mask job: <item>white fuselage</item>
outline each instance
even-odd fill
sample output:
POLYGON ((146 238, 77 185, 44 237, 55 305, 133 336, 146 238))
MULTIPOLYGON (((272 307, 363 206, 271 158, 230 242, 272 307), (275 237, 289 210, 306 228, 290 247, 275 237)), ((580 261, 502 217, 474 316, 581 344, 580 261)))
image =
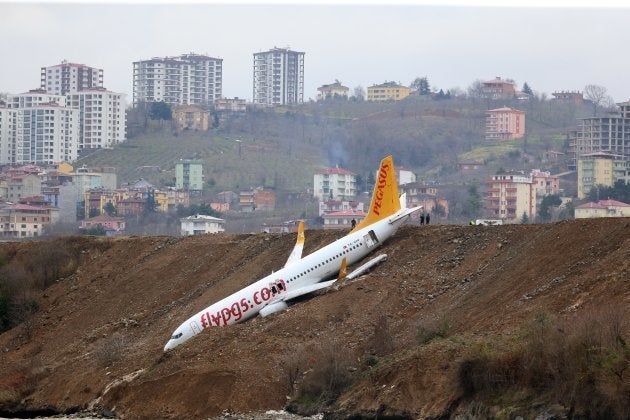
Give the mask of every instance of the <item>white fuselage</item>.
POLYGON ((164 351, 173 348, 206 329, 212 327, 220 327, 237 323, 251 318, 258 314, 264 307, 281 301, 286 294, 291 292, 333 277, 338 274, 344 257, 348 266, 362 259, 393 234, 408 217, 402 217, 395 221, 398 213, 341 238, 317 251, 246 287, 193 315, 179 326, 165 346, 164 351), (389 220, 395 220, 392 224, 389 220))

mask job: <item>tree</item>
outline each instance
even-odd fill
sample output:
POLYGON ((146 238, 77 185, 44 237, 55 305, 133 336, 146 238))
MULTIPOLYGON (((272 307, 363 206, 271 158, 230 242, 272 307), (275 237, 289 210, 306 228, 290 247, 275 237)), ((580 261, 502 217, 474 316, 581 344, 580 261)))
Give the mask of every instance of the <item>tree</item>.
POLYGON ((477 79, 469 86, 467 90, 468 94, 469 97, 474 98, 482 98, 484 97, 483 90, 483 81, 478 79, 477 79))
POLYGON ((523 87, 522 89, 523 93, 533 96, 533 92, 531 88, 530 87, 527 82, 524 82, 523 87))
POLYGON ((626 184, 623 180, 617 180, 613 186, 596 185, 592 187, 587 196, 588 200, 594 202, 604 199, 611 199, 625 203, 630 205, 630 184, 626 184))
POLYGON ((427 78, 426 76, 422 78, 418 77, 411 82, 410 87, 411 89, 416 90, 418 91, 419 95, 423 96, 425 95, 429 95, 430 93, 430 86, 427 78))
POLYGON ((608 98, 607 90, 605 87, 597 85, 587 85, 584 89, 584 94, 585 98, 591 101, 593 105, 593 112, 594 112, 593 116, 597 116, 597 110, 598 106, 604 102, 608 98))
POLYGON ((365 100, 366 95, 363 87, 359 85, 355 87, 353 91, 353 96, 350 98, 354 101, 361 101, 365 100))
POLYGON ((562 200, 558 194, 551 195, 544 196, 539 209, 538 216, 541 222, 549 222, 551 219, 550 208, 558 206, 562 204, 562 200))
POLYGON ((529 222, 529 218, 526 212, 523 212, 523 214, 520 221, 522 225, 523 224, 528 224, 529 222))
POLYGON ((172 120, 172 114, 171 107, 163 101, 159 102, 152 102, 150 108, 149 114, 149 118, 153 120, 172 120))
POLYGON ((562 209, 559 214, 559 220, 571 220, 575 218, 575 206, 573 202, 574 201, 569 201, 562 209))
POLYGON ((115 207, 112 203, 113 202, 107 202, 104 207, 104 211, 105 211, 107 215, 111 216, 115 216, 117 213, 117 211, 115 207))
POLYGON ((474 218, 480 214, 481 204, 481 198, 476 185, 470 185, 468 188, 468 197, 465 202, 463 212, 467 215, 474 218))

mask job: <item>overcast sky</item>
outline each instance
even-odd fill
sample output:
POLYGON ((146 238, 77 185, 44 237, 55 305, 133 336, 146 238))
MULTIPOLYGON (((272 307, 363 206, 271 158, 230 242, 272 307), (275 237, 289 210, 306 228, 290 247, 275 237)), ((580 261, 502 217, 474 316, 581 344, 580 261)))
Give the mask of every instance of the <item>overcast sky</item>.
POLYGON ((317 87, 338 80, 351 88, 396 80, 407 86, 416 76, 427 76, 431 85, 445 90, 454 87, 465 90, 476 79, 488 80, 497 76, 514 79, 520 89, 525 81, 533 90, 549 94, 556 90, 582 90, 587 83, 604 86, 616 102, 630 100, 630 31, 630 7, 611 7, 610 0, 591 2, 607 8, 583 7, 496 7, 490 6, 462 7, 453 2, 447 7, 415 2, 392 5, 359 3, 298 5, 253 3, 236 5, 197 2, 185 5, 162 3, 19 3, 0 0, 0 92, 19 93, 39 86, 40 67, 59 64, 63 59, 104 69, 104 84, 109 90, 126 93, 128 102, 132 100, 132 62, 157 56, 172 56, 193 52, 223 58, 223 96, 252 99, 253 53, 278 46, 305 52, 305 98, 315 98, 317 87))

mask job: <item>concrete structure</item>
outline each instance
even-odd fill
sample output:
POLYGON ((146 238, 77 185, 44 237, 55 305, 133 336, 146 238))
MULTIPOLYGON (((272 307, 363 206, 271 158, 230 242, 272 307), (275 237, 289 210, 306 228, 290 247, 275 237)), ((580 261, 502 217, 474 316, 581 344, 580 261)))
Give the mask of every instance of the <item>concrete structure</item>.
POLYGON ((576 91, 562 91, 558 92, 552 92, 553 100, 565 102, 571 102, 577 105, 581 105, 584 100, 582 92, 576 91))
POLYGON ((487 181, 487 194, 485 200, 489 203, 485 206, 486 214, 486 218, 493 219, 501 219, 513 223, 518 222, 525 214, 530 221, 536 216, 536 199, 534 190, 532 186, 532 175, 526 175, 522 172, 508 171, 493 175, 492 179, 487 181))
POLYGON ((355 210, 347 210, 343 211, 328 213, 322 216, 324 223, 324 229, 328 230, 331 229, 346 229, 350 230, 352 227, 352 220, 355 220, 356 224, 360 223, 367 215, 367 213, 363 211, 355 210))
POLYGON ((304 101, 304 59, 305 53, 275 47, 268 51, 253 54, 253 105, 272 106, 298 104, 304 101))
POLYGON ((410 88, 399 84, 394 82, 386 82, 379 85, 375 85, 368 87, 367 92, 367 101, 380 101, 397 100, 401 100, 409 96, 410 92, 410 88))
POLYGON ((42 184, 41 179, 38 175, 30 173, 15 175, 9 178, 8 185, 7 199, 12 202, 17 203, 21 198, 28 197, 37 196, 41 194, 41 190, 42 184))
MULTIPOLYGON (((407 184, 416 182, 417 179, 415 174, 411 171, 405 169, 401 167, 396 167, 396 178, 399 186, 407 184)), ((375 179, 378 179, 377 173, 375 179)))
POLYGON ((525 112, 519 110, 507 107, 503 107, 486 111, 486 116, 485 139, 492 141, 512 140, 524 137, 525 133, 525 112))
POLYGON ((326 200, 330 199, 337 200, 343 200, 349 198, 354 198, 356 195, 356 174, 350 171, 337 167, 333 168, 325 168, 314 175, 314 196, 320 200, 326 200))
POLYGON ((208 110, 218 98, 222 97, 222 59, 191 53, 175 57, 155 57, 149 60, 138 61, 133 63, 133 103, 134 107, 143 102, 158 102, 162 101, 172 106, 179 105, 196 105, 208 110))
POLYGON ((26 93, 7 96, 7 107, 0 109, 0 164, 18 164, 30 162, 43 163, 51 163, 76 160, 79 142, 79 120, 80 114, 78 110, 67 108, 65 96, 52 95, 40 90, 33 90, 26 93))
POLYGON ((517 91, 512 80, 504 80, 500 77, 496 77, 496 78, 482 83, 481 92, 482 96, 487 99, 510 99, 516 97, 517 91))
POLYGON ((364 210, 364 203, 359 201, 339 200, 328 200, 324 201, 319 201, 319 216, 323 216, 324 214, 347 211, 349 210, 363 212, 364 210))
POLYGON ((239 192, 239 205, 240 211, 247 212, 270 210, 275 210, 275 192, 259 187, 252 190, 239 192))
POLYGON ((42 236, 46 226, 56 223, 58 219, 58 209, 47 206, 35 206, 19 204, 0 207, 0 238, 7 239, 24 239, 42 236))
POLYGON ((99 88, 103 88, 103 69, 99 69, 82 64, 71 63, 64 59, 61 64, 41 68, 41 89, 53 94, 60 95, 64 95, 77 92, 86 89, 99 88))
POLYGON ((577 169, 577 161, 585 154, 590 154, 596 152, 607 152, 612 154, 619 155, 625 160, 630 161, 630 102, 618 103, 620 113, 601 117, 585 118, 579 120, 577 129, 570 132, 569 156, 570 160, 568 167, 573 170, 577 169))
POLYGON ((215 101, 215 111, 222 113, 241 114, 246 113, 246 100, 237 97, 233 98, 222 98, 215 101))
POLYGON ((207 131, 209 128, 209 112, 196 106, 183 105, 181 106, 172 107, 172 112, 173 120, 178 130, 188 130, 207 131))
POLYGON ((73 93, 67 94, 67 107, 79 110, 79 135, 78 150, 91 149, 110 148, 126 140, 126 102, 123 94, 109 91, 103 88, 92 88, 73 93))
POLYGON ((349 92, 349 88, 342 85, 337 79, 334 84, 323 85, 317 89, 317 101, 320 101, 332 98, 348 99, 349 92))
POLYGON ((630 204, 623 203, 615 200, 601 200, 596 203, 591 202, 575 207, 575 219, 584 218, 615 217, 630 217, 630 204))
POLYGON ((194 215, 180 219, 181 227, 181 235, 185 236, 210 233, 215 233, 224 232, 225 220, 205 215, 194 215))
POLYGON ((175 164, 176 182, 176 188, 188 191, 199 191, 203 190, 203 162, 199 160, 182 159, 175 164))
POLYGON ((585 153, 577 160, 578 186, 578 199, 583 199, 588 195, 592 188, 599 185, 608 187, 612 187, 618 179, 624 179, 627 170, 630 169, 630 161, 624 160, 622 156, 605 152, 585 153))

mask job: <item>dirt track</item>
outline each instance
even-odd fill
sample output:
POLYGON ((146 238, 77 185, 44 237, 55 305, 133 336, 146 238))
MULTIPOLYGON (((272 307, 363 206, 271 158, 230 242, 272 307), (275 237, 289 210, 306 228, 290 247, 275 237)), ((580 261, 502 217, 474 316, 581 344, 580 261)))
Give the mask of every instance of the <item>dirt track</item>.
MULTIPOLYGON (((458 358, 481 336, 501 341, 512 336, 541 311, 564 319, 606 307, 630 308, 630 220, 626 218, 563 222, 549 225, 457 226, 405 226, 377 252, 389 254, 387 261, 374 268, 362 281, 351 283, 297 304, 280 314, 201 334, 171 354, 164 356, 162 349, 172 330, 191 314, 282 266, 294 243, 295 235, 210 235, 182 238, 161 237, 112 239, 107 250, 89 252, 77 272, 46 289, 38 298, 39 306, 29 338, 23 325, 0 335, 0 411, 52 408, 56 411, 92 409, 130 418, 201 418, 223 414, 282 409, 288 402, 290 365, 297 354, 308 359, 310 350, 335 345, 342 351, 355 375, 353 385, 342 394, 334 408, 342 413, 395 414, 412 417, 435 416, 451 412, 462 395, 457 379, 458 358), (368 369, 363 362, 374 350, 375 327, 381 315, 386 315, 393 346, 385 362, 368 369), (451 340, 439 340, 424 344, 418 342, 419 325, 447 318, 451 340)), ((335 240, 341 233, 307 230, 305 254, 335 240)), ((90 242, 104 239, 86 238, 81 245, 90 250, 90 242)), ((37 245, 23 245, 23 258, 37 245)))

